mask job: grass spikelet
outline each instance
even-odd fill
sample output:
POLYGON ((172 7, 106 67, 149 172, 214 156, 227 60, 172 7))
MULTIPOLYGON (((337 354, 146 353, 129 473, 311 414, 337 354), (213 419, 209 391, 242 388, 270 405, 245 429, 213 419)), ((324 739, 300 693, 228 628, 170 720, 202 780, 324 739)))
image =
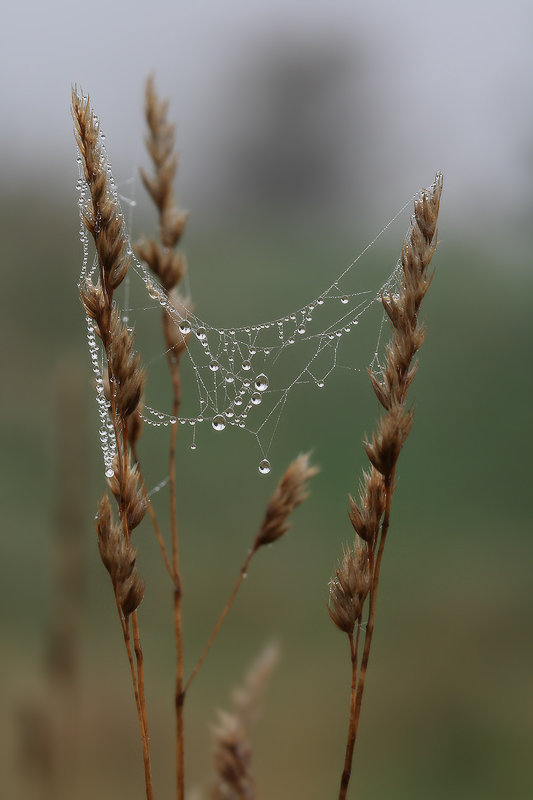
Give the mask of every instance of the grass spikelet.
POLYGON ((289 465, 273 495, 267 507, 262 525, 253 546, 254 551, 260 547, 272 543, 283 536, 289 528, 288 518, 292 513, 308 496, 307 488, 309 480, 318 473, 319 469, 315 466, 310 466, 310 453, 302 454, 289 465))
POLYGON ((251 770, 252 749, 249 736, 250 726, 256 719, 260 711, 259 704, 271 675, 279 660, 279 648, 271 643, 262 652, 246 675, 243 685, 233 692, 233 708, 231 713, 219 709, 217 723, 212 726, 213 742, 213 759, 216 776, 212 792, 212 800, 253 800, 256 796, 255 783, 251 770))

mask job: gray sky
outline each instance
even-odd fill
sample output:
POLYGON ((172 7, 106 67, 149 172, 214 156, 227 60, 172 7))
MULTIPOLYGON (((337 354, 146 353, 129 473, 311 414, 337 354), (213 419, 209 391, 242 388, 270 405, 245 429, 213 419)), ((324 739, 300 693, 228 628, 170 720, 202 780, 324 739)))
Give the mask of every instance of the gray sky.
MULTIPOLYGON (((236 94, 244 76, 253 83, 257 54, 271 51, 274 59, 279 41, 312 42, 338 37, 345 47, 352 43, 355 57, 353 91, 345 89, 344 104, 369 134, 364 158, 373 182, 368 202, 378 213, 394 212, 417 188, 430 182, 437 168, 444 170, 446 185, 445 215, 466 227, 471 217, 479 225, 509 216, 525 216, 524 200, 531 209, 530 173, 533 162, 533 4, 528 0, 510 0, 505 4, 491 0, 448 0, 439 3, 423 0, 369 2, 280 0, 245 0, 165 2, 52 0, 4 4, 0 54, 3 156, 1 169, 11 181, 29 183, 41 165, 63 165, 67 177, 75 158, 69 114, 69 90, 74 81, 90 94, 107 136, 109 156, 119 180, 133 174, 142 156, 142 88, 147 73, 154 69, 160 91, 171 98, 172 115, 178 120, 182 185, 191 187, 186 206, 200 207, 233 140, 245 141, 247 121, 261 106, 261 95, 243 109, 236 94)), ((335 146, 344 121, 331 117, 331 146, 335 146)))

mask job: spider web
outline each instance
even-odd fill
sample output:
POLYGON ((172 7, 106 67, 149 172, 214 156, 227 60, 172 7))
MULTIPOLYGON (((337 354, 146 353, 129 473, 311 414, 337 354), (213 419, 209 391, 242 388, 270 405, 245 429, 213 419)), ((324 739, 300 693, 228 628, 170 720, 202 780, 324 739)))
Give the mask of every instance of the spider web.
MULTIPOLYGON (((197 449, 200 430, 206 430, 217 436, 225 435, 232 430, 243 431, 254 437, 259 452, 258 469, 261 474, 268 474, 271 468, 269 456, 287 402, 297 385, 321 389, 339 366, 357 373, 367 366, 379 370, 379 355, 385 318, 381 302, 381 296, 396 294, 400 261, 396 260, 385 280, 378 281, 373 270, 367 271, 361 286, 361 266, 368 252, 414 200, 412 196, 352 262, 319 294, 290 313, 273 319, 242 326, 216 327, 193 312, 180 314, 169 302, 165 292, 143 263, 137 259, 129 243, 127 252, 132 261, 128 275, 145 289, 143 305, 135 307, 130 304, 130 285, 127 279, 120 310, 128 326, 133 315, 163 307, 173 318, 188 342, 181 361, 188 361, 187 392, 191 406, 186 416, 175 417, 151 404, 148 393, 143 411, 144 422, 151 427, 179 425, 190 429, 189 447, 193 450, 197 449), (375 344, 366 360, 349 358, 345 364, 341 357, 341 345, 355 337, 368 317, 372 317, 375 344), (377 317, 369 314, 370 309, 376 309, 377 317)), ((114 432, 104 391, 104 356, 91 319, 87 317, 87 336, 95 382, 100 421, 100 438, 106 475, 111 475, 115 449, 114 432)), ((84 253, 79 285, 97 272, 96 256, 90 260, 88 235, 81 220, 80 233, 84 253)), ((89 192, 81 171, 78 183, 80 218, 88 201, 89 192)), ((120 208, 120 198, 133 208, 135 202, 119 195, 108 164, 109 184, 120 208)), ((155 362, 166 359, 166 351, 161 351, 147 364, 148 368, 155 362)), ((101 134, 102 151, 105 157, 104 138, 101 134)), ((129 241, 123 214, 124 234, 129 241)))

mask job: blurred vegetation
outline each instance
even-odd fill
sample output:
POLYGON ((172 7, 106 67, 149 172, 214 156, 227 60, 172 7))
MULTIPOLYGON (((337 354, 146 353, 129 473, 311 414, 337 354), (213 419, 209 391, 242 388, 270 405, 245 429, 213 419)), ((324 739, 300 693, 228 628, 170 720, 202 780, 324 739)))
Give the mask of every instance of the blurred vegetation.
MULTIPOLYGON (((412 392, 417 411, 413 431, 402 457, 378 605, 377 626, 355 762, 356 781, 364 798, 530 798, 533 790, 529 760, 532 745, 531 524, 529 512, 532 372, 530 299, 533 281, 510 234, 504 260, 491 256, 487 244, 456 238, 442 225, 435 280, 423 308, 429 332, 412 392)), ((266 639, 276 637, 282 645, 282 660, 256 728, 254 762, 262 797, 320 799, 336 796, 343 755, 349 685, 348 645, 330 623, 325 608, 327 582, 342 544, 352 533, 346 516, 347 492, 355 491, 365 459, 359 442, 379 412, 365 375, 335 374, 322 392, 308 391, 289 405, 278 434, 270 480, 257 476, 255 448, 237 433, 222 441, 204 434, 198 452, 178 455, 187 665, 191 668, 226 597, 277 478, 292 456, 311 447, 322 470, 288 537, 258 557, 232 613, 192 691, 186 716, 188 783, 200 785, 211 767, 208 725, 266 639)), ((81 677, 80 760, 70 797, 142 798, 142 765, 125 658, 107 575, 98 561, 91 514, 104 487, 97 433, 96 405, 80 407, 76 435, 88 438, 88 463, 71 465, 87 476, 83 498, 64 497, 58 481, 54 401, 59 367, 67 358, 81 364, 87 393, 91 391, 83 318, 75 288, 81 255, 74 193, 55 205, 43 190, 4 198, 2 329, 4 345, 4 380, 2 424, 3 597, 0 772, 7 796, 26 797, 15 757, 18 751, 13 709, 40 686, 45 634, 52 611, 55 514, 59 503, 80 502, 86 508, 84 606, 80 621, 81 677)), ((312 297, 349 263, 374 232, 311 229, 270 219, 202 232, 198 219, 185 243, 198 314, 216 323, 273 317, 312 297)), ((172 692, 174 662, 170 593, 149 524, 145 522, 137 535, 140 569, 148 584, 141 619, 145 648, 156 792, 159 797, 172 796, 173 755, 172 692)), ((165 477, 166 436, 147 432, 141 449, 151 485, 165 477)), ((379 242, 370 253, 376 264, 391 258, 379 242)), ((151 221, 137 220, 137 230, 150 231, 151 221)), ((157 497, 164 521, 166 493, 157 497)), ((159 321, 151 318, 158 350, 159 321)), ((403 230, 390 245, 398 253, 403 230)), ((510 231, 523 243, 526 232, 510 231)), ((163 385, 158 405, 166 405, 163 385)))

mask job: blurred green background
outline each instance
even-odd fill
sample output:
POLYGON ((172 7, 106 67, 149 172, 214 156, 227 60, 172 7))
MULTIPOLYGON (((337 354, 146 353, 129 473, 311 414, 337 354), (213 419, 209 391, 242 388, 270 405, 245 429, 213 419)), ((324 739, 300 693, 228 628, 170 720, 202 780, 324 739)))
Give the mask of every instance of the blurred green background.
MULTIPOLYGON (((351 72, 311 48, 283 62, 277 50, 243 97, 263 111, 232 129, 218 151, 224 169, 195 183, 183 154, 186 190, 177 192, 192 214, 185 242, 194 302, 201 318, 222 325, 273 318, 299 307, 332 281, 418 187, 430 183, 438 166, 445 176, 435 280, 423 306, 428 332, 411 395, 416 407, 415 425, 402 455, 380 590, 375 634, 355 760, 353 795, 368 798, 528 798, 532 796, 533 696, 531 617, 531 394, 532 196, 516 182, 519 205, 507 207, 495 190, 489 204, 474 179, 469 187, 461 172, 462 158, 428 145, 421 160, 396 157, 409 182, 389 184, 373 167, 380 155, 371 131, 382 127, 370 54, 373 40, 385 54, 389 40, 367 37, 358 52, 359 114, 359 137, 336 148, 336 112, 324 102, 351 72)), ((83 321, 76 286, 80 262, 73 148, 67 146, 46 165, 43 157, 18 179, 7 167, 1 195, 3 380, 2 444, 2 580, 0 772, 5 797, 46 797, 46 765, 55 752, 42 755, 39 736, 51 716, 63 757, 59 782, 69 798, 142 798, 142 763, 126 662, 107 575, 98 560, 92 517, 104 486, 83 321), (64 615, 72 645, 75 682, 66 693, 49 678, 51 643, 64 615)), ((347 493, 356 491, 365 458, 360 443, 379 413, 366 376, 337 371, 322 392, 302 389, 286 409, 272 454, 272 474, 266 479, 256 473, 257 451, 246 435, 202 436, 199 450, 192 455, 184 438, 178 461, 187 668, 192 668, 233 583, 278 478, 295 454, 310 449, 321 470, 286 539, 257 556, 234 608, 189 697, 186 716, 188 787, 205 786, 210 776, 210 724, 264 643, 275 638, 283 653, 253 735, 253 765, 262 798, 335 798, 343 760, 350 674, 347 641, 330 623, 325 607, 328 579, 351 529, 346 515, 347 493)), ((173 651, 171 594, 148 521, 138 530, 139 566, 148 586, 141 612, 157 798, 173 796, 173 651)), ((132 187, 133 168, 105 124, 115 94, 101 83, 101 115, 119 187, 138 202, 131 217, 135 236, 153 231, 154 217, 139 188, 132 187)), ((146 431, 141 448, 150 486, 166 475, 165 433, 146 431)), ((405 227, 402 223, 367 253, 367 268, 387 271, 400 249, 405 227)), ((136 163, 147 163, 142 152, 141 79, 127 80, 139 101, 126 111, 137 144, 136 163)), ((148 352, 161 352, 159 319, 143 315, 144 333, 148 352)), ((520 132, 525 148, 517 160, 529 173, 533 125, 520 132)), ((153 403, 165 410, 169 393, 158 379, 153 403)), ((169 496, 163 489, 156 498, 163 521, 169 496)), ((173 96, 170 116, 181 121, 184 113, 173 96)), ((173 86, 171 72, 161 75, 162 91, 173 86)), ((84 63, 85 89, 90 89, 91 68, 84 63)), ((382 140, 400 144, 393 127, 382 140)), ((401 34, 407 23, 394 17, 394 30, 401 34)), ((143 76, 158 59, 136 66, 143 76)), ((486 163, 497 166, 498 142, 486 163)), ((225 119, 222 99, 214 118, 225 119)), ((329 37, 326 53, 339 52, 329 37)), ((217 124, 204 137, 217 139, 217 124)), ((502 192, 513 196, 511 180, 502 192)))

